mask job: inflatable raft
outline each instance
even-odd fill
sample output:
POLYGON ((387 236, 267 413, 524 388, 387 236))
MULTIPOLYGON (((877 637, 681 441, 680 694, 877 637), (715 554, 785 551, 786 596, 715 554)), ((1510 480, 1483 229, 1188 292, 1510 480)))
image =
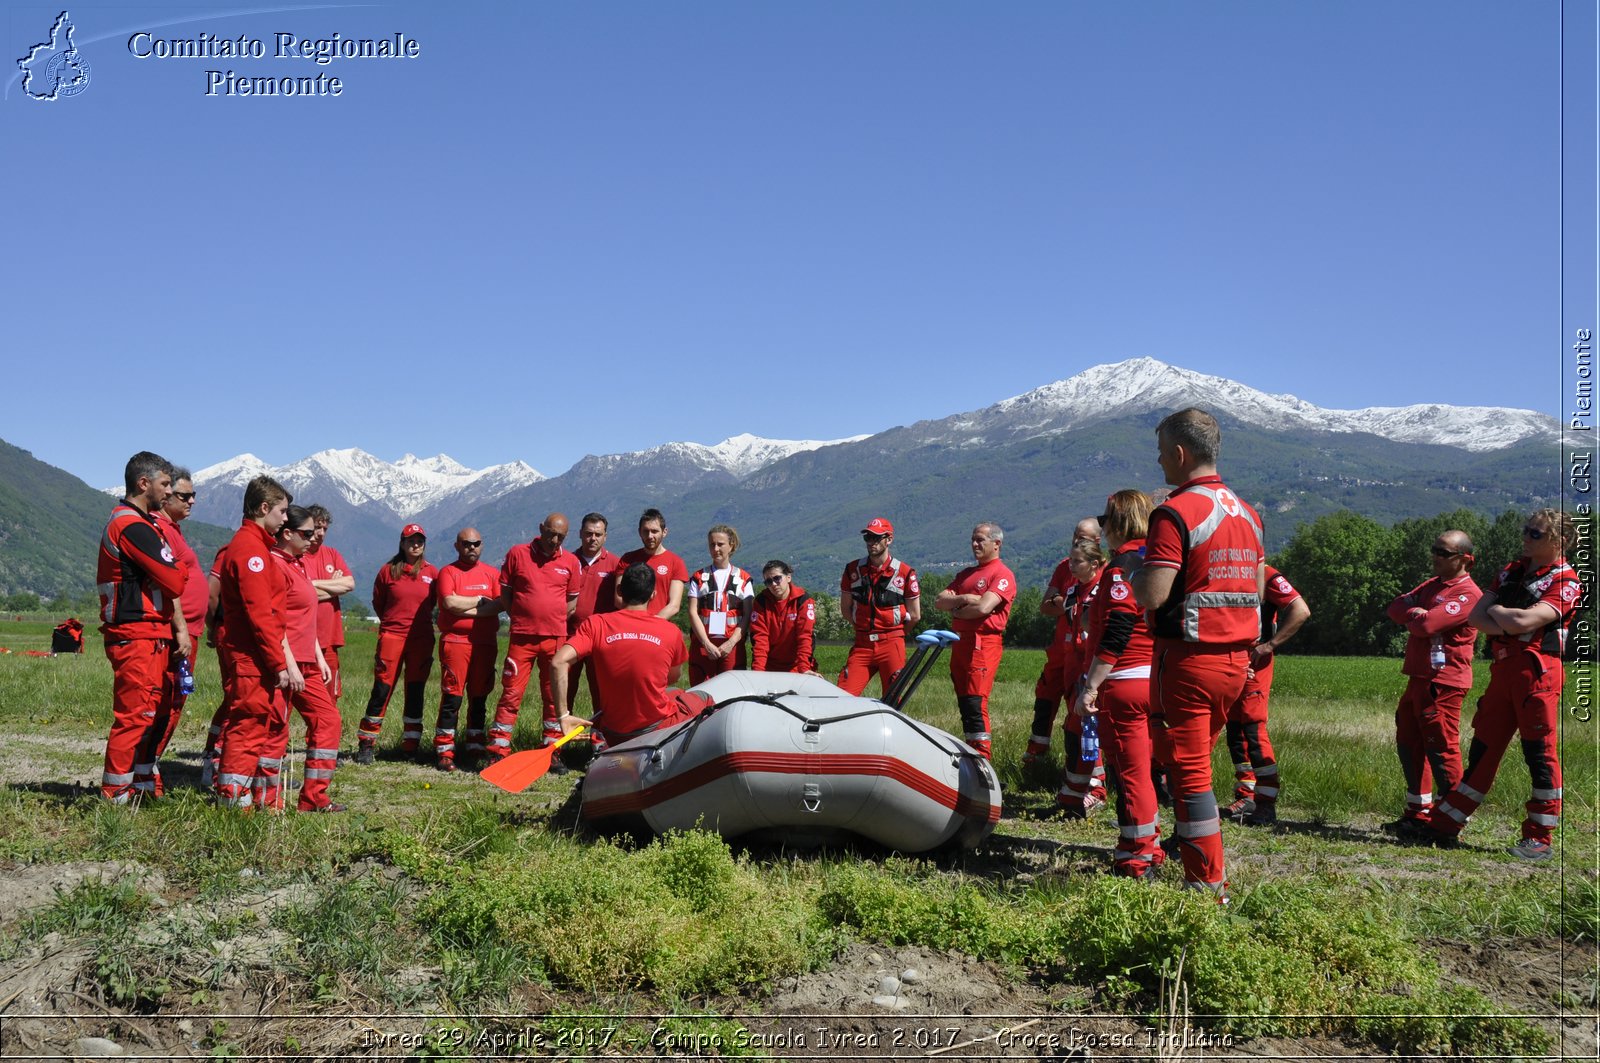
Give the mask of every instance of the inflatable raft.
POLYGON ((1001 813, 1001 790, 990 763, 954 736, 910 718, 879 701, 852 696, 818 676, 738 671, 722 674, 692 689, 713 698, 713 705, 695 719, 612 746, 594 759, 582 784, 581 819, 598 830, 714 829, 726 837, 765 834, 791 844, 816 844, 841 835, 855 835, 903 853, 923 852, 947 846, 972 847, 991 833, 1001 813))

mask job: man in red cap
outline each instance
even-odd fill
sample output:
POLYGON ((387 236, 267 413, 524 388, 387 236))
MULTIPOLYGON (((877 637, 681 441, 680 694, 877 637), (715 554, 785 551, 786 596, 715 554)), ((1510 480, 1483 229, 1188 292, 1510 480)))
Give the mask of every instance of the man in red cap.
POLYGON ((537 663, 543 712, 543 740, 546 745, 562 737, 561 717, 566 706, 557 704, 551 681, 551 662, 566 638, 568 618, 575 612, 581 585, 581 572, 578 560, 561 546, 569 530, 569 521, 562 513, 551 513, 540 524, 538 537, 530 543, 519 543, 510 549, 501 568, 501 593, 498 600, 486 597, 479 600, 478 617, 503 607, 511 619, 510 639, 502 671, 502 692, 490 730, 489 759, 494 763, 510 753, 512 735, 532 669, 537 663))
POLYGON ((850 694, 861 695, 874 673, 879 676, 882 694, 887 692, 896 673, 904 666, 906 658, 905 632, 920 620, 920 587, 915 569, 890 555, 895 530, 888 520, 878 516, 867 523, 861 533, 867 549, 867 557, 850 561, 842 574, 840 606, 845 621, 854 628, 854 644, 836 684, 850 694))
POLYGON ((951 673, 966 743, 988 758, 992 749, 987 704, 1003 653, 1002 638, 1017 591, 1014 574, 1000 559, 1004 531, 995 522, 984 522, 974 527, 970 543, 976 565, 963 569, 935 600, 934 607, 951 615, 953 630, 961 637, 951 651, 951 673))

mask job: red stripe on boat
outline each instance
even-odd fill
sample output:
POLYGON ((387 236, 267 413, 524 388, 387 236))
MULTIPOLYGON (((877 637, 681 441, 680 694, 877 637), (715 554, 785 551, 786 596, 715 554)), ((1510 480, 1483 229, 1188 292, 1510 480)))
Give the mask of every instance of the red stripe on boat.
POLYGON ((877 755, 845 755, 761 752, 728 753, 635 793, 584 802, 583 816, 593 819, 638 812, 686 794, 731 774, 756 773, 803 775, 859 775, 886 778, 907 787, 965 818, 979 818, 997 824, 1001 813, 1000 806, 974 800, 893 757, 877 755))

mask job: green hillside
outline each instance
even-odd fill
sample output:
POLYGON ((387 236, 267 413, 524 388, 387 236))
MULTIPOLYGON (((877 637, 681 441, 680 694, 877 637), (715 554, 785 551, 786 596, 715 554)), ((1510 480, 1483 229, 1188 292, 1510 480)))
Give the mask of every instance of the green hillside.
MULTIPOLYGON (((94 575, 99 538, 115 500, 66 472, 36 459, 31 453, 0 440, 0 595, 30 593, 48 599, 94 594, 94 575)), ((223 529, 190 521, 183 526, 188 540, 206 558, 232 534, 223 529)))

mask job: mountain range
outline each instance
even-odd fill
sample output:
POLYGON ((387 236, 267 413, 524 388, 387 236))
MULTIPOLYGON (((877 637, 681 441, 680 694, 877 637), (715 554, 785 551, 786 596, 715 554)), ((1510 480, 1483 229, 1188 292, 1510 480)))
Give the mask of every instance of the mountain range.
MULTIPOLYGON (((1438 405, 1332 410, 1145 358, 1099 366, 984 408, 839 441, 783 441, 740 435, 716 445, 672 443, 633 453, 586 456, 560 475, 546 477, 521 460, 472 471, 444 455, 385 462, 360 450, 328 450, 276 469, 247 454, 196 472, 196 518, 227 527, 237 523, 244 482, 261 472, 276 476, 302 501, 324 503, 336 516, 331 538, 358 570, 358 590, 394 549, 400 525, 415 519, 430 530, 435 563, 450 561, 449 539, 460 526, 475 525, 486 539, 485 556, 496 561, 511 543, 528 539, 548 511, 564 511, 574 523, 592 509, 612 518, 611 547, 619 553, 636 545, 633 521, 649 505, 665 510, 672 525, 668 543, 694 566, 704 562, 700 534, 711 522, 733 523, 749 547, 737 560, 749 569, 776 555, 795 563, 800 583, 827 591, 845 561, 860 551, 857 530, 870 516, 885 515, 897 524, 897 552, 928 571, 951 570, 967 561, 966 534, 977 520, 998 520, 1007 530, 1005 556, 1025 582, 1040 582, 1059 558, 1067 528, 1121 486, 1160 487, 1152 429, 1163 414, 1189 404, 1211 409, 1224 425, 1223 471, 1237 491, 1263 508, 1271 550, 1304 521, 1347 506, 1385 522, 1465 507, 1490 514, 1559 497, 1560 429, 1556 419, 1532 411, 1438 405)), ((10 583, 0 540, 0 590, 10 583)))

